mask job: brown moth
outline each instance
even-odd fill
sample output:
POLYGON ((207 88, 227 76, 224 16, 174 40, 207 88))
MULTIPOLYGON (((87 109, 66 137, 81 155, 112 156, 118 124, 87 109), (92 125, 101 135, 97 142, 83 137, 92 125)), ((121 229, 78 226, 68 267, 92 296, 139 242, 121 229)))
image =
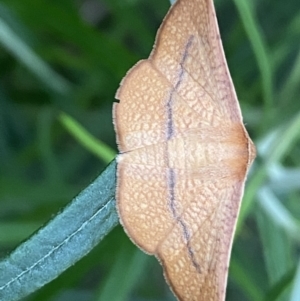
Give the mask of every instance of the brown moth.
POLYGON ((212 0, 178 0, 170 9, 157 34, 155 45, 148 59, 138 62, 127 74, 123 80, 116 96, 121 102, 113 104, 114 122, 120 154, 118 158, 117 180, 118 184, 116 196, 118 210, 121 222, 132 241, 147 253, 155 255, 163 266, 166 278, 178 300, 187 301, 223 301, 225 296, 229 261, 235 227, 244 188, 247 172, 255 156, 255 148, 243 124, 240 108, 224 55, 214 8, 212 0))

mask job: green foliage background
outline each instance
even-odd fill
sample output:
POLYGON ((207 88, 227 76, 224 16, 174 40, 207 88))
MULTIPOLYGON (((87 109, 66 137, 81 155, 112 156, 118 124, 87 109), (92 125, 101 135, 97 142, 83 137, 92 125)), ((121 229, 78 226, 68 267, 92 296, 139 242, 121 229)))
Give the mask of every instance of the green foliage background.
MULTIPOLYGON (((141 58, 146 58, 151 51, 156 31, 170 5, 167 0, 0 0, 0 236, 0 255, 4 256, 54 215, 99 174, 116 152, 115 135, 113 130, 111 108, 118 85, 128 69, 141 58), (69 119, 69 115, 91 134, 106 145, 92 139, 69 119)), ((259 156, 249 177, 232 255, 227 296, 227 301, 240 300, 300 300, 300 263, 299 259, 300 221, 299 191, 300 183, 300 17, 300 4, 299 0, 275 1, 217 0, 216 5, 222 38, 229 66, 241 105, 247 129, 258 147, 259 156)), ((143 254, 135 248, 124 234, 122 228, 117 226, 96 249, 54 281, 30 296, 25 300, 121 300, 174 300, 164 281, 160 267, 156 260, 143 254)))

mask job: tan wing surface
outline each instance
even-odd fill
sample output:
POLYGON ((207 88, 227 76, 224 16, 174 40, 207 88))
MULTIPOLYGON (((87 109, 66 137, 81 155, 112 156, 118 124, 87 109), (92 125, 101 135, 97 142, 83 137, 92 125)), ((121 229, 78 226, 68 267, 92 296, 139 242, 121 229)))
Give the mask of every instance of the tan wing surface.
POLYGON ((232 240, 247 171, 255 156, 255 149, 243 125, 239 106, 222 48, 212 0, 178 0, 169 11, 158 33, 155 46, 148 60, 141 61, 131 69, 123 80, 116 96, 121 102, 114 104, 114 122, 120 154, 118 158, 118 184, 116 197, 120 218, 125 230, 133 241, 145 251, 156 255, 163 265, 166 277, 177 297, 182 301, 224 301, 225 291, 232 240))
POLYGON ((223 178, 223 179, 215 175, 214 179, 206 180, 207 176, 202 175, 199 179, 196 177, 180 179, 180 184, 182 187, 181 195, 185 198, 191 200, 186 208, 178 218, 178 222, 173 226, 172 230, 159 246, 157 256, 161 261, 165 271, 165 275, 172 289, 181 301, 221 301, 225 300, 225 291, 227 280, 228 268, 234 230, 244 186, 243 181, 234 176, 223 178))
POLYGON ((243 190, 246 168, 229 169, 224 166, 207 165, 201 168, 188 170, 174 168, 174 199, 170 199, 170 189, 167 183, 169 169, 159 166, 136 164, 131 164, 131 153, 121 155, 119 163, 119 194, 117 195, 119 212, 124 226, 131 239, 147 252, 156 255, 162 263, 166 277, 176 295, 183 301, 191 301, 208 300, 219 301, 224 300, 228 269, 228 263, 236 220, 243 190))
MULTIPOLYGON (((197 86, 197 90, 201 90, 201 98, 195 98, 191 93, 185 93, 185 100, 194 107, 202 107, 202 99, 211 101, 211 106, 216 107, 225 114, 223 119, 227 119, 240 122, 242 118, 235 91, 229 72, 223 50, 214 8, 212 0, 178 0, 174 5, 167 15, 158 33, 155 46, 150 57, 157 69, 159 69, 174 86, 176 85, 181 68, 184 68, 184 73, 190 75, 194 80, 193 86, 197 86), (185 54, 188 56, 183 64, 182 62, 185 54)), ((191 91, 191 81, 189 80, 180 84, 181 88, 186 91, 191 91)))

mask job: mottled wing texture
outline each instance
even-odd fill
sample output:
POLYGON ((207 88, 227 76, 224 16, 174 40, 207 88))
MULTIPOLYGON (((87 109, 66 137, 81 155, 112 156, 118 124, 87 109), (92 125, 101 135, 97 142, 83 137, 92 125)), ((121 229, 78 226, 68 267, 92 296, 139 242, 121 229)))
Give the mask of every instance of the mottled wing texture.
POLYGON ((135 65, 127 74, 123 80, 115 98, 120 99, 120 104, 114 103, 114 119, 115 129, 117 133, 117 140, 120 152, 124 152, 165 141, 165 102, 171 88, 170 83, 166 80, 164 76, 157 71, 148 60, 144 60, 135 65))
POLYGON ((116 96, 121 102, 114 104, 114 122, 120 154, 118 158, 118 184, 116 198, 121 222, 132 241, 145 251, 158 257, 163 266, 167 280, 178 299, 184 301, 224 301, 229 259, 234 229, 242 195, 247 171, 254 157, 254 147, 243 125, 240 109, 224 56, 212 0, 178 0, 168 13, 158 33, 155 46, 148 60, 141 61, 131 69, 123 80, 116 96))
POLYGON ((215 177, 207 180, 207 171, 197 176, 189 177, 183 174, 180 183, 181 188, 178 189, 178 193, 190 203, 181 214, 179 222, 175 225, 164 241, 158 246, 158 257, 160 258, 165 269, 165 274, 174 292, 180 300, 191 301, 217 301, 225 299, 225 293, 230 253, 232 241, 232 235, 243 190, 243 182, 235 178, 227 178, 215 177))
POLYGON ((179 94, 184 95, 185 101, 191 105, 199 114, 211 113, 210 117, 212 118, 214 114, 222 114, 222 122, 227 120, 241 122, 242 118, 234 87, 229 72, 224 54, 213 4, 213 0, 179 0, 169 12, 166 17, 160 29, 156 40, 156 44, 151 54, 150 59, 158 70, 175 86, 178 79, 178 70, 184 69, 184 76, 179 89, 179 94), (182 62, 186 51, 189 53, 183 64, 182 62), (189 40, 191 43, 189 49, 187 49, 189 40))
POLYGON ((122 223, 127 233, 138 246, 148 253, 156 255, 163 265, 166 277, 173 291, 180 300, 189 301, 224 300, 228 269, 228 265, 234 228, 243 191, 247 162, 247 152, 241 153, 231 140, 222 141, 222 133, 214 139, 206 140, 211 133, 207 127, 207 135, 197 143, 193 143, 195 136, 181 136, 172 140, 168 144, 170 164, 166 165, 164 158, 166 143, 160 143, 122 154, 118 160, 118 189, 117 194, 118 208, 122 223), (227 146, 228 154, 217 155, 223 143, 227 146), (174 188, 170 188, 170 171, 172 171, 174 188), (240 165, 235 163, 235 154, 244 163, 240 165), (208 141, 207 147, 200 147, 208 141), (204 152, 212 153, 205 157, 204 152))

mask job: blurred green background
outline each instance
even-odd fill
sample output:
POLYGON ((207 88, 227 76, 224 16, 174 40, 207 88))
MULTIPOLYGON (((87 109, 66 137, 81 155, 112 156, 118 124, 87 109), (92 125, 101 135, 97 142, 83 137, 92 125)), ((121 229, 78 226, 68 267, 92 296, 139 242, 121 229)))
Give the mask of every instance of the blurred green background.
MULTIPOLYGON (((93 181, 108 163, 111 153, 103 158, 104 151, 93 151, 85 145, 85 141, 77 139, 61 114, 68 114, 94 136, 117 152, 111 110, 115 93, 122 78, 130 67, 141 58, 146 58, 151 51, 156 31, 170 5, 168 0, 0 0, 0 218, 0 255, 3 257, 63 208, 71 199, 93 181)), ((274 300, 300 301, 300 263, 299 259, 300 235, 300 144, 300 4, 298 0, 276 1, 216 0, 216 6, 221 34, 229 66, 241 105, 247 129, 258 147, 259 155, 249 176, 232 255, 227 296, 227 301, 274 300)), ((174 300, 163 279, 161 268, 154 258, 144 255, 135 248, 119 226, 87 256, 54 281, 30 296, 25 300, 101 300, 105 301, 148 300, 174 300)))

